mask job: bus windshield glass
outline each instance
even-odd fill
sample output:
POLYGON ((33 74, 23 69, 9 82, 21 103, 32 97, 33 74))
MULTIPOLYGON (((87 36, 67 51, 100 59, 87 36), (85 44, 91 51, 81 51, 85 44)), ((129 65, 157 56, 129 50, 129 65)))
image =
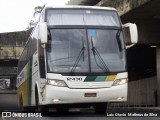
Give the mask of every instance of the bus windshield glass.
POLYGON ((47 56, 47 66, 48 72, 65 73, 103 73, 118 72, 122 72, 126 70, 126 66, 123 35, 122 33, 121 26, 117 13, 113 10, 91 9, 73 9, 75 8, 70 9, 66 8, 61 9, 55 8, 53 9, 49 7, 46 11, 46 20, 48 27, 48 33, 47 56))
POLYGON ((117 72, 121 72, 126 70, 125 52, 124 47, 124 42, 122 33, 121 29, 75 29, 70 29, 64 28, 66 29, 51 28, 53 29, 49 29, 49 38, 47 46, 47 64, 48 72, 59 73, 69 73, 73 72, 78 73, 102 73, 117 72))

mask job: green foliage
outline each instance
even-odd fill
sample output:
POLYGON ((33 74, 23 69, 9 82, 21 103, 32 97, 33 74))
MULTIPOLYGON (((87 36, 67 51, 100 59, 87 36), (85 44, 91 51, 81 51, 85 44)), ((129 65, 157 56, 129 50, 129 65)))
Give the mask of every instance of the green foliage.
POLYGON ((45 5, 41 6, 36 6, 34 10, 35 12, 34 11, 34 16, 39 13, 41 13, 41 12, 45 6, 45 5))

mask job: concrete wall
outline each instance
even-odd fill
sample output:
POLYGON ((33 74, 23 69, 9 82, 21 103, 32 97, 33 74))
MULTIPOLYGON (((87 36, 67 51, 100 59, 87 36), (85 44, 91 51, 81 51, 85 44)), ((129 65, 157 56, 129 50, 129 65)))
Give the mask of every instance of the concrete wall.
POLYGON ((112 7, 116 8, 120 16, 121 15, 122 15, 130 11, 131 10, 136 8, 152 0, 101 0, 97 5, 97 6, 101 6, 112 7))
POLYGON ((157 97, 158 99, 157 100, 159 108, 160 106, 160 47, 157 47, 157 97))
POLYGON ((102 0, 69 0, 67 4, 68 5, 87 5, 92 6, 96 4, 100 1, 102 0))
POLYGON ((19 55, 20 56, 24 46, 29 36, 31 31, 29 30, 27 31, 14 32, 10 33, 1 33, 0 36, 0 59, 19 59, 19 55))
POLYGON ((108 107, 116 107, 120 106, 131 107, 141 107, 139 106, 145 107, 152 106, 156 106, 157 102, 156 104, 156 98, 157 82, 156 77, 150 77, 152 78, 140 79, 142 80, 133 81, 128 83, 128 98, 127 102, 123 103, 110 103, 109 102, 108 107))

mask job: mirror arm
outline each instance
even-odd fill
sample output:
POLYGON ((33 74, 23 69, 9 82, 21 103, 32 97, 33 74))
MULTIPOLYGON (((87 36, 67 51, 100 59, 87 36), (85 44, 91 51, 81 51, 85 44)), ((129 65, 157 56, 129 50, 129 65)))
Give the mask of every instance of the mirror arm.
POLYGON ((41 46, 44 50, 45 48, 45 44, 41 44, 41 46))

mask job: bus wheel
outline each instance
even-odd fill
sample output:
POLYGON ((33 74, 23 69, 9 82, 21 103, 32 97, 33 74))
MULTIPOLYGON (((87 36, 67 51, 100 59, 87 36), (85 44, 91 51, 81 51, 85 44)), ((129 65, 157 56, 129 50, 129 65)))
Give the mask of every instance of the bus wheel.
POLYGON ((40 112, 49 112, 49 107, 48 106, 44 106, 38 105, 37 107, 37 111, 40 112))
POLYGON ((68 113, 69 112, 69 108, 64 106, 63 107, 59 106, 57 107, 56 108, 56 112, 59 113, 63 113, 61 114, 65 113, 68 113))
POLYGON ((35 96, 35 101, 36 107, 36 111, 41 112, 48 112, 49 111, 49 107, 47 106, 45 106, 39 105, 39 101, 38 92, 36 89, 35 93, 36 91, 35 96))
POLYGON ((35 106, 30 106, 29 108, 28 106, 28 111, 31 112, 35 112, 36 108, 35 106))
POLYGON ((93 105, 95 112, 99 114, 103 114, 106 113, 107 105, 107 103, 97 103, 93 105))
POLYGON ((21 96, 19 102, 20 100, 20 107, 19 107, 21 112, 25 112, 26 109, 23 107, 23 100, 21 96))

